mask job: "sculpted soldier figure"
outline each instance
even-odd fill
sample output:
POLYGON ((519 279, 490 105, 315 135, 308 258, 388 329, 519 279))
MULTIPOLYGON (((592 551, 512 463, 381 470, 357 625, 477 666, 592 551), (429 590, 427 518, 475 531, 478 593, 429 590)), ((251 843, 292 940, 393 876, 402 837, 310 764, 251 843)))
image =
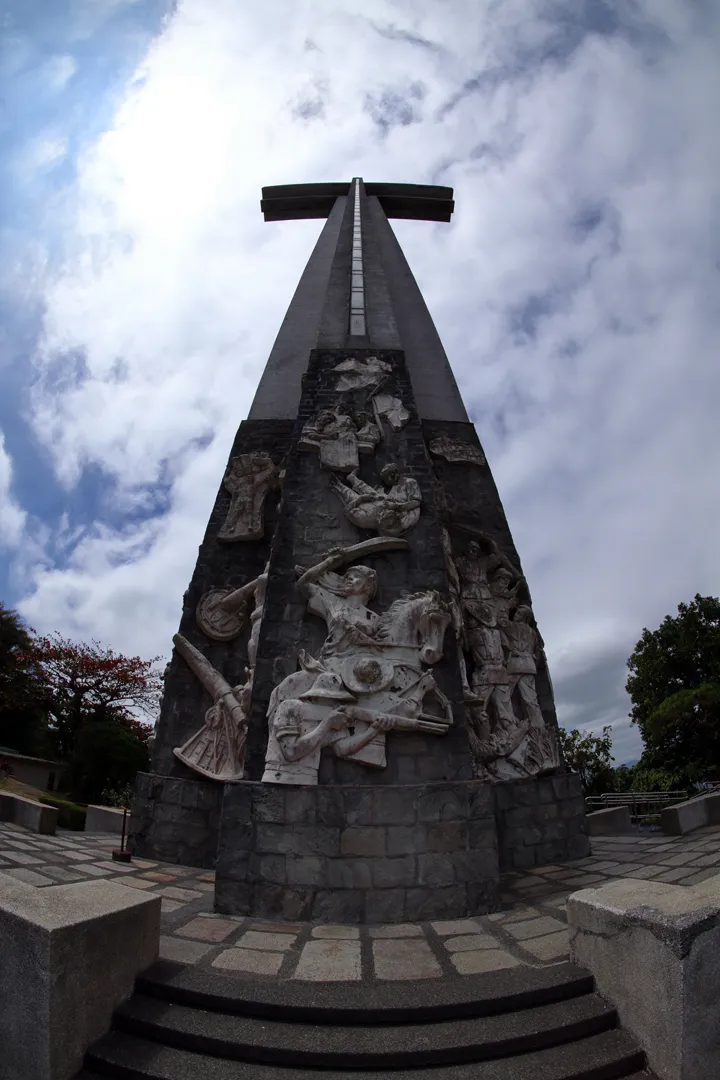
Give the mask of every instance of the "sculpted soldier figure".
POLYGON ((492 704, 495 719, 495 728, 503 729, 514 726, 515 720, 510 697, 510 678, 506 666, 501 633, 492 607, 486 603, 475 603, 472 615, 466 624, 465 630, 468 644, 474 663, 471 687, 477 707, 489 733, 490 729, 489 708, 492 704))
POLYGON ((366 714, 367 710, 353 709, 354 696, 346 691, 339 676, 329 673, 320 675, 313 686, 297 699, 289 698, 282 701, 270 719, 268 744, 263 782, 299 785, 316 785, 322 748, 329 748, 337 757, 348 758, 372 742, 380 731, 389 731, 394 725, 394 717, 378 715, 355 717, 354 713, 366 714), (366 720, 363 730, 356 733, 354 723, 356 719, 366 720))
POLYGON ((376 488, 359 478, 355 471, 351 472, 345 484, 337 477, 331 478, 330 487, 342 501, 346 516, 360 528, 377 530, 381 535, 398 536, 416 524, 419 519, 422 500, 420 489, 416 479, 409 477, 402 477, 396 464, 390 463, 381 470, 381 477, 387 490, 376 488))
POLYGON ((376 444, 380 441, 381 434, 376 424, 363 416, 359 429, 348 406, 340 402, 332 409, 321 410, 316 417, 305 424, 298 446, 301 450, 318 450, 321 465, 325 468, 343 473, 351 472, 359 467, 359 453, 372 453, 376 444))

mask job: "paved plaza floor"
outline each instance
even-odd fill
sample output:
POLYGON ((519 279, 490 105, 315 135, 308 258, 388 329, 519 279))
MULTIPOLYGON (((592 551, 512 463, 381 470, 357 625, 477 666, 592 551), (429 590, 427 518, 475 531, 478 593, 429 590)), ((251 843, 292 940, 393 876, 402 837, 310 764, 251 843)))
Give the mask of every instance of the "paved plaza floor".
POLYGON ((19 881, 41 888, 104 877, 162 897, 161 958, 233 975, 322 982, 392 981, 451 978, 522 966, 543 967, 569 958, 565 903, 568 894, 621 877, 657 880, 690 886, 720 872, 720 826, 673 839, 656 834, 593 839, 591 857, 502 877, 503 912, 466 919, 386 926, 342 926, 278 923, 212 913, 214 873, 136 858, 129 865, 113 862, 110 853, 119 844, 116 836, 58 831, 57 836, 41 836, 15 825, 0 822, 0 894, 4 882, 19 881))

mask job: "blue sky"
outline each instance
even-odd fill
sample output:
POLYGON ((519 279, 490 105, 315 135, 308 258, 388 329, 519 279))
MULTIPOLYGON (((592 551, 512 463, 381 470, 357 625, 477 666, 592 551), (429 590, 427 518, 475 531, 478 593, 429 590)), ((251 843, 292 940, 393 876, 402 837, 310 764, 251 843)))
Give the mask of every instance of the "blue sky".
POLYGON ((127 652, 166 655, 224 462, 318 228, 316 221, 264 225, 257 205, 263 184, 351 178, 453 185, 457 210, 451 225, 398 223, 398 233, 425 294, 493 469, 526 571, 550 661, 561 723, 595 729, 612 722, 618 762, 639 756, 639 739, 628 725, 624 663, 638 637, 696 592, 717 595, 720 521, 718 407, 720 141, 716 120, 720 11, 706 0, 449 0, 445 4, 400 0, 277 0, 263 7, 234 0, 14 0, 2 15, 0 166, 0 594, 40 630, 100 638, 127 652))

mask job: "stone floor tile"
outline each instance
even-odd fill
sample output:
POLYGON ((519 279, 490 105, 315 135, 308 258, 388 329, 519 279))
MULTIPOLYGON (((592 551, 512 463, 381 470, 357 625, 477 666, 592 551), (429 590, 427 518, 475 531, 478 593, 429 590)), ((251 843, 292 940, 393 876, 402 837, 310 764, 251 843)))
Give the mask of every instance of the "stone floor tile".
POLYGON ((22 851, 8 850, 4 850, 4 857, 12 863, 18 865, 24 865, 28 866, 35 865, 42 865, 43 859, 33 855, 30 855, 22 851))
POLYGON ((247 930, 236 943, 237 947, 252 949, 284 952, 290 949, 295 942, 295 936, 283 933, 265 933, 252 930, 247 930))
POLYGON ((72 870, 66 867, 51 865, 45 865, 38 869, 42 874, 50 877, 54 883, 61 884, 68 884, 86 880, 85 876, 79 872, 79 868, 75 867, 72 870))
POLYGON ((196 880, 205 882, 214 883, 215 881, 215 872, 208 872, 206 873, 196 875, 196 880))
POLYGON ((660 874, 655 876, 654 880, 671 883, 678 883, 681 879, 692 875, 692 867, 689 871, 687 867, 675 867, 666 870, 660 874))
POLYGON ((205 894, 212 894, 215 890, 215 886, 212 884, 199 881, 194 878, 188 879, 190 880, 183 879, 181 883, 183 887, 188 887, 197 890, 205 894))
POLYGON ((694 856, 694 852, 684 852, 665 857, 661 860, 666 867, 683 866, 693 861, 694 856))
POLYGON ((19 868, 7 869, 3 873, 17 880, 29 885, 40 886, 44 886, 58 884, 52 878, 43 875, 33 870, 23 867, 17 867, 19 868))
POLYGON ((152 889, 155 883, 151 881, 146 881, 141 878, 130 875, 126 875, 126 876, 116 879, 119 884, 123 884, 140 890, 152 889))
POLYGON ((541 961, 547 961, 556 960, 569 955, 569 932, 565 930, 535 939, 522 942, 522 947, 541 961))
POLYGON ((423 937, 423 928, 418 924, 392 924, 393 925, 370 926, 369 933, 371 938, 396 938, 419 937, 423 937))
POLYGON ((95 865, 123 874, 125 873, 130 874, 134 873, 135 868, 131 865, 125 864, 112 860, 108 860, 98 860, 95 865))
POLYGON ((214 946, 210 944, 205 944, 172 936, 160 935, 159 958, 180 963, 195 964, 214 946))
POLYGON ((540 917, 540 912, 536 909, 532 907, 523 907, 513 911, 499 912, 488 915, 487 918, 494 922, 500 922, 503 926, 508 923, 525 922, 531 919, 540 917))
POLYGON ((521 966, 521 961, 512 956, 504 950, 497 949, 480 951, 462 952, 456 953, 451 956, 451 961, 460 975, 480 974, 492 971, 521 966))
POLYGON ((386 940, 374 940, 372 944, 375 974, 379 980, 409 980, 441 977, 442 970, 429 945, 425 940, 409 939, 390 939, 386 940))
POLYGON ((720 866, 720 850, 701 854, 694 858, 691 865, 700 867, 717 865, 720 866))
POLYGON ((327 981, 359 981, 361 977, 361 946, 359 941, 335 939, 309 941, 303 948, 293 978, 297 980, 322 982, 327 981))
POLYGON ((519 941, 523 941, 535 938, 564 929, 564 924, 549 916, 543 916, 528 921, 504 924, 504 929, 519 941))
POLYGON ((56 856, 64 859, 68 859, 72 862, 78 862, 94 860, 97 856, 93 853, 79 851, 75 852, 67 850, 58 853, 57 849, 53 849, 56 856))
POLYGON ((222 919, 205 919, 197 917, 174 931, 175 935, 198 940, 212 942, 221 942, 232 933, 238 931, 238 923, 232 920, 222 919))
POLYGON ((22 851, 32 851, 38 846, 35 844, 30 844, 12 839, 7 839, 7 849, 22 851))
POLYGON ((469 934, 445 939, 443 943, 445 947, 450 953, 463 952, 484 949, 497 949, 499 945, 497 939, 488 934, 469 934))
POLYGON ((153 871, 144 871, 139 876, 144 879, 147 879, 154 882, 172 882, 178 880, 176 875, 153 871))
POLYGON ((305 928, 301 924, 279 923, 272 923, 258 922, 254 921, 250 928, 255 931, 271 933, 283 933, 296 934, 305 928))
POLYGON ((456 919, 458 920, 435 921, 430 924, 437 934, 441 936, 446 936, 481 932, 481 926, 478 921, 471 919, 456 919))
POLYGON ((359 928, 354 926, 336 925, 328 925, 314 926, 311 933, 313 938, 322 939, 353 940, 358 940, 360 936, 359 928))
POLYGON ((250 974, 276 976, 281 966, 284 954, 276 952, 265 952, 247 949, 232 948, 222 952, 212 961, 212 967, 222 970, 231 971, 242 971, 250 974))
POLYGON ((682 884, 688 886, 692 886, 700 883, 710 878, 720 874, 720 867, 716 867, 712 868, 707 868, 694 873, 689 876, 682 879, 682 884))
POLYGON ((187 900, 196 899, 203 894, 196 890, 179 888, 175 886, 165 886, 158 890, 159 893, 172 899, 187 900))
POLYGON ((643 880, 652 880, 665 871, 667 868, 661 865, 659 866, 646 866, 636 870, 632 870, 621 875, 622 877, 633 878, 643 880))
POLYGON ((161 900, 161 910, 162 914, 167 914, 186 906, 178 901, 170 900, 163 897, 161 900))
POLYGON ((83 864, 78 866, 78 872, 95 878, 109 876, 112 871, 106 868, 91 864, 83 864))
POLYGON ((139 858, 133 856, 133 862, 134 866, 144 870, 150 869, 155 867, 158 865, 157 862, 147 860, 139 858))
POLYGON ((529 870, 529 874, 542 875, 563 869, 556 865, 548 865, 543 867, 533 868, 529 870))

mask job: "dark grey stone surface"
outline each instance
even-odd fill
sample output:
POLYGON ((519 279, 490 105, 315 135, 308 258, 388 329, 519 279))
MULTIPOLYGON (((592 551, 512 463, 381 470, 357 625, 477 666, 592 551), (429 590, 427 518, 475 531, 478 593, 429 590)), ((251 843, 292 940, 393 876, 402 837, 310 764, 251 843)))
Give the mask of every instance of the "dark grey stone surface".
POLYGON ((334 922, 396 922, 458 917, 495 910, 499 907, 499 878, 491 793, 478 793, 479 783, 468 781, 380 789, 333 786, 301 789, 244 782, 225 786, 216 871, 215 907, 218 912, 334 922), (300 820, 293 815, 296 807, 302 811, 300 820))
POLYGON ((137 776, 128 831, 127 848, 139 857, 154 858, 175 864, 212 869, 215 864, 223 785, 197 779, 182 779, 152 774, 141 773, 137 776))
POLYGON ((505 783, 495 787, 497 836, 500 872, 516 869, 528 869, 570 859, 584 858, 591 853, 580 777, 575 774, 563 774, 505 783))

